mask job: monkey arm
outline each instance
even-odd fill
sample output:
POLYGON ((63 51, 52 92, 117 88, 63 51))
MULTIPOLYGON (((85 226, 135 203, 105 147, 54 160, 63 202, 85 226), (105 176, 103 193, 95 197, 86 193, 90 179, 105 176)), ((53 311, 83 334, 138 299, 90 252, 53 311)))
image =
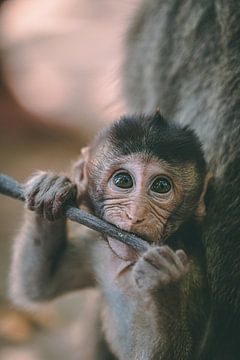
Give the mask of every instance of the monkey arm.
POLYGON ((28 211, 26 217, 23 227, 15 241, 13 252, 13 258, 10 276, 10 296, 15 303, 22 305, 49 300, 57 296, 70 291, 90 286, 94 286, 95 282, 89 265, 90 247, 93 241, 80 240, 77 244, 74 240, 68 242, 66 220, 62 219, 50 222, 36 214, 28 211))

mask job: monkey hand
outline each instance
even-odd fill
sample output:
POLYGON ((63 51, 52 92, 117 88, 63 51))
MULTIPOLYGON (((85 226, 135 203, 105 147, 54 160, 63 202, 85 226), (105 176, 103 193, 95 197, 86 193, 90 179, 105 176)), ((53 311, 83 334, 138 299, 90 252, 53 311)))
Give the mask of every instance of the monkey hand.
POLYGON ((51 221, 57 220, 63 216, 63 212, 66 204, 71 204, 76 205, 76 198, 77 188, 75 184, 70 181, 70 179, 65 176, 61 176, 55 175, 51 173, 45 172, 40 171, 29 180, 25 185, 24 192, 26 201, 26 205, 29 210, 33 210, 39 215, 48 220, 51 221))
POLYGON ((152 248, 142 255, 139 259, 134 266, 133 271, 133 278, 139 290, 144 291, 154 292, 161 289, 165 288, 170 285, 177 284, 183 279, 188 270, 188 260, 187 256, 183 250, 178 250, 175 252, 165 245, 152 248))

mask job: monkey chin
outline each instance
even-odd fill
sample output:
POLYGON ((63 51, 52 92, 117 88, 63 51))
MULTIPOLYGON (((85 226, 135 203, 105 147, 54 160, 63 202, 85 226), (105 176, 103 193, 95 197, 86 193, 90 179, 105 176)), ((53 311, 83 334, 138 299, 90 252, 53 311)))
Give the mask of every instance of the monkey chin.
MULTIPOLYGON (((139 254, 135 249, 130 246, 127 245, 116 239, 109 237, 107 237, 107 241, 110 248, 115 255, 119 258, 125 261, 129 261, 134 262, 138 259, 139 255, 139 254)), ((136 233, 136 235, 141 237, 147 241, 150 245, 156 245, 160 246, 164 244, 162 240, 160 239, 159 238, 156 242, 151 238, 139 233, 136 233)))
POLYGON ((107 237, 107 241, 110 248, 115 255, 119 258, 124 261, 129 261, 134 262, 138 259, 139 255, 137 251, 132 248, 132 247, 125 244, 113 238, 107 237))

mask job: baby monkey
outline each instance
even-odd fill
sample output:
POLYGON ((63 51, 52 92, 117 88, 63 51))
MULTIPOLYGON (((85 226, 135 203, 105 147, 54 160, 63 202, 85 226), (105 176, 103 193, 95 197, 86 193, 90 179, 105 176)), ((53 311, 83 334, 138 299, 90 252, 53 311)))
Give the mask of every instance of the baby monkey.
POLYGON ((125 116, 102 131, 87 148, 82 150, 80 159, 75 165, 72 179, 45 172, 36 173, 25 185, 26 207, 34 212, 27 211, 23 228, 15 242, 11 273, 11 296, 14 301, 23 305, 48 300, 69 291, 98 285, 102 299, 100 315, 103 337, 107 345, 96 352, 96 359, 144 359, 184 360, 195 358, 208 314, 208 293, 204 267, 204 255, 200 238, 200 224, 205 214, 205 197, 209 177, 200 143, 192 131, 167 121, 158 112, 150 116, 125 116), (96 233, 90 232, 91 241, 82 231, 71 241, 68 237, 65 220, 62 215, 65 207, 68 203, 87 206, 90 212, 124 230, 134 233, 143 238, 150 244, 149 250, 142 254, 112 238, 102 241, 96 233))

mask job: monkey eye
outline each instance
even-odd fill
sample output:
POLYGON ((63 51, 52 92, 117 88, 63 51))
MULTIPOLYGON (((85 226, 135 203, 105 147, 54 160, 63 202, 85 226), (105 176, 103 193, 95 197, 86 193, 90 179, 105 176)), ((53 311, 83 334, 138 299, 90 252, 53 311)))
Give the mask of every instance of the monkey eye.
POLYGON ((162 194, 167 193, 171 190, 172 187, 171 182, 167 179, 163 177, 159 177, 155 179, 151 186, 150 190, 154 192, 162 194))
POLYGON ((112 180, 115 186, 116 186, 123 189, 128 189, 132 187, 133 186, 133 182, 132 178, 128 173, 124 172, 119 172, 113 176, 112 180))

